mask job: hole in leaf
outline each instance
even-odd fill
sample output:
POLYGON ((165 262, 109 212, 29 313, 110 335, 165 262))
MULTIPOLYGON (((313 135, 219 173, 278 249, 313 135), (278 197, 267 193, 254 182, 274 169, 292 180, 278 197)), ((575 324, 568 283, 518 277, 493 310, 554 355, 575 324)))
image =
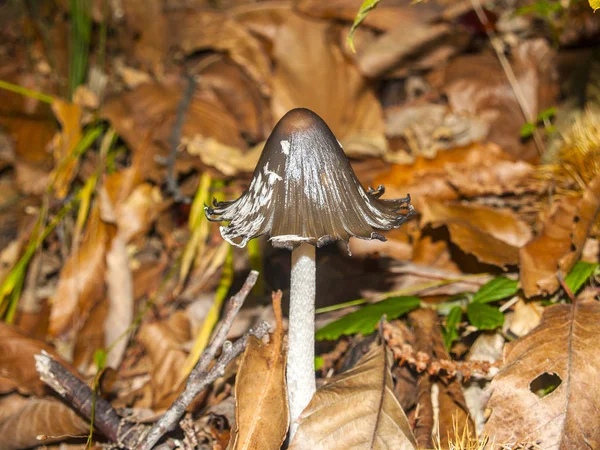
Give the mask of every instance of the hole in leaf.
POLYGON ((540 398, 542 398, 548 395, 558 388, 562 382, 562 379, 555 373, 551 373, 545 372, 534 379, 530 384, 530 390, 540 398))

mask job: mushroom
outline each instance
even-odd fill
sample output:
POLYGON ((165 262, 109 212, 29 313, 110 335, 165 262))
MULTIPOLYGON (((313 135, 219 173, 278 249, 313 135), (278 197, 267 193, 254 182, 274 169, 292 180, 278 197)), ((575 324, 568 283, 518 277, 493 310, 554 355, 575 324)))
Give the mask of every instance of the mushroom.
POLYGON ((297 428, 297 420, 315 392, 314 353, 314 323, 316 272, 315 249, 339 240, 344 242, 349 255, 348 238, 387 240, 375 230, 388 230, 398 227, 415 213, 409 197, 382 201, 383 187, 365 190, 357 178, 339 142, 324 121, 312 111, 300 108, 289 111, 277 124, 265 144, 248 189, 235 201, 213 203, 213 207, 205 207, 207 218, 212 221, 229 221, 228 225, 219 227, 222 237, 234 246, 244 247, 249 240, 267 233, 273 246, 292 250, 292 260, 288 341, 287 383, 290 417, 290 441, 297 428))

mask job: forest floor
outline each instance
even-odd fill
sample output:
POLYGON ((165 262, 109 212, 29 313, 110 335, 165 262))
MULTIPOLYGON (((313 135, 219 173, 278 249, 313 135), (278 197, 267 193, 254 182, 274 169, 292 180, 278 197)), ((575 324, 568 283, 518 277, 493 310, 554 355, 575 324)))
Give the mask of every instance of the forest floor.
POLYGON ((150 449, 153 435, 163 448, 224 449, 557 449, 600 448, 600 352, 600 264, 600 22, 586 2, 541 0, 366 1, 353 28, 362 1, 127 0, 15 1, 0 1, 0 384, 0 449, 112 447, 150 449), (204 205, 237 199, 250 183, 265 142, 280 117, 297 106, 315 111, 333 131, 364 188, 385 185, 383 200, 410 196, 416 214, 400 227, 383 233, 387 241, 354 239, 317 248, 315 395, 303 414, 294 441, 285 442, 289 424, 285 378, 291 257, 263 236, 238 249, 222 239, 218 223, 207 221, 204 205), (177 400, 187 383, 191 403, 177 400))

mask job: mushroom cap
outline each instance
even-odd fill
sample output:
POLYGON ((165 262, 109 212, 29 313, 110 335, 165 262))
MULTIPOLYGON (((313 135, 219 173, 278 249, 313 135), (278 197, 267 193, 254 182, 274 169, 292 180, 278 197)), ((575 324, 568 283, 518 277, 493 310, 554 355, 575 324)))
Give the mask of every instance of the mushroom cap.
POLYGON ((365 190, 357 178, 339 142, 324 121, 316 114, 308 109, 298 108, 288 112, 277 124, 266 142, 249 186, 237 200, 226 202, 213 202, 213 207, 204 207, 207 218, 212 221, 228 221, 229 225, 220 227, 222 237, 230 243, 243 248, 249 240, 268 233, 274 247, 293 249, 304 242, 320 247, 338 240, 344 241, 348 249, 349 237, 387 240, 375 230, 387 230, 398 227, 415 213, 409 197, 398 199, 382 200, 383 188, 365 190))

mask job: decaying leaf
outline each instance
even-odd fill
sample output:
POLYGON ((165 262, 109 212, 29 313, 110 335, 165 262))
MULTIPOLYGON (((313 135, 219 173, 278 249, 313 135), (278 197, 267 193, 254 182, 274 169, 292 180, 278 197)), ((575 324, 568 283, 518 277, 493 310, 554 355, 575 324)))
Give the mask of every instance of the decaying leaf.
POLYGON ((517 263, 519 259, 519 248, 524 245, 531 237, 531 231, 528 225, 516 218, 510 210, 501 210, 479 205, 465 205, 454 203, 445 204, 431 200, 424 205, 422 212, 422 223, 429 223, 435 227, 447 225, 452 241, 468 253, 472 253, 482 262, 503 267, 517 263))
POLYGON ((28 395, 34 393, 41 396, 46 392, 44 383, 39 379, 39 375, 35 368, 35 363, 33 356, 43 350, 55 355, 56 354, 49 346, 38 340, 33 339, 24 335, 14 327, 3 322, 0 322, 0 394, 5 394, 16 390, 21 393, 28 395))
POLYGON ((139 330, 137 338, 144 347, 149 357, 151 366, 152 406, 156 409, 168 407, 176 397, 179 386, 180 371, 186 359, 186 354, 182 346, 190 337, 189 323, 184 311, 178 311, 164 321, 145 324, 139 330))
POLYGON ((335 27, 330 24, 305 18, 295 13, 290 12, 281 26, 274 42, 274 58, 276 69, 273 78, 273 90, 272 109, 275 120, 281 117, 289 110, 300 106, 309 108, 321 116, 340 140, 347 154, 372 155, 382 155, 387 149, 387 142, 384 137, 385 126, 381 106, 375 95, 374 91, 357 69, 342 53, 341 49, 331 37, 335 32, 335 27))
POLYGON ((250 337, 237 373, 235 389, 236 405, 236 430, 232 436, 229 448, 236 450, 249 449, 262 450, 279 450, 285 438, 289 422, 285 376, 285 353, 283 345, 283 329, 281 311, 281 290, 273 294, 273 303, 277 325, 275 332, 271 334, 269 344, 264 344, 254 336, 250 337))
MULTIPOLYGON (((495 54, 491 51, 487 53, 463 55, 452 60, 442 69, 444 76, 443 89, 448 96, 450 105, 454 111, 475 115, 484 120, 490 125, 490 132, 487 137, 490 141, 500 145, 503 150, 517 159, 528 160, 534 159, 537 155, 533 142, 523 145, 520 139, 520 128, 527 121, 495 54)), ((554 53, 546 41, 542 39, 522 41, 512 52, 511 64, 525 101, 525 107, 529 110, 532 117, 555 103, 557 92, 556 85, 552 82, 555 72, 554 53)))
POLYGON ((363 357, 355 367, 330 380, 326 385, 319 389, 300 417, 298 430, 289 450, 320 450, 399 449, 416 450, 417 445, 406 416, 393 392, 393 385, 390 368, 391 359, 385 346, 379 346, 363 357))
POLYGON ((104 292, 104 276, 106 264, 106 252, 115 233, 115 227, 101 220, 99 208, 97 204, 92 210, 88 225, 86 234, 80 247, 72 253, 70 257, 62 268, 56 292, 52 299, 52 307, 50 317, 50 333, 55 336, 60 336, 81 326, 93 306, 103 298, 104 292))
POLYGON ((594 225, 600 211, 600 174, 588 186, 581 197, 576 200, 567 198, 561 199, 553 213, 548 218, 540 235, 532 240, 520 250, 520 271, 522 288, 527 297, 542 294, 548 294, 557 290, 560 285, 556 276, 559 268, 565 276, 578 259, 591 229, 594 225))
POLYGON ((504 366, 491 385, 492 394, 488 406, 491 413, 484 432, 498 443, 528 442, 546 450, 600 447, 600 437, 597 426, 600 421, 600 394, 595 384, 600 372, 600 358, 597 347, 600 336, 600 330, 596 325, 600 320, 600 303, 593 299, 572 304, 554 305, 545 309, 540 325, 527 335, 505 347, 504 366))
MULTIPOLYGON (((89 423, 68 406, 56 398, 32 398, 24 402, 20 402, 12 413, 0 421, 0 434, 1 438, 0 447, 4 450, 23 449, 65 440, 65 438, 75 436, 84 437, 89 431, 89 423)), ((11 396, 0 399, 0 409, 11 408, 3 402, 12 402, 16 400, 11 396)))

